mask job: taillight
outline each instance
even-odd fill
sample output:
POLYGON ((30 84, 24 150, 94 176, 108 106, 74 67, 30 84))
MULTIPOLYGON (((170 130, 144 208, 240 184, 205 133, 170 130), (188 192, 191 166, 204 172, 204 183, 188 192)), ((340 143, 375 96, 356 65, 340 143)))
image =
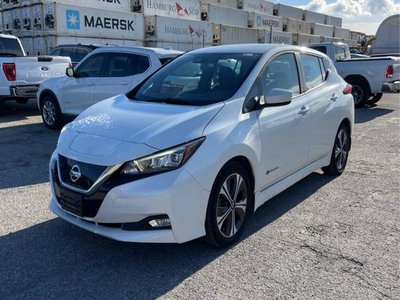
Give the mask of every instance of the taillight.
POLYGON ((69 68, 73 68, 73 65, 71 61, 69 64, 69 68))
POLYGON ((6 77, 8 81, 15 81, 16 79, 16 67, 15 63, 4 63, 3 66, 3 70, 6 77))
POLYGON ((394 73, 393 66, 394 65, 389 65, 386 70, 385 77, 388 78, 392 78, 393 76, 393 71, 394 73))
POLYGON ((352 90, 352 85, 348 84, 347 84, 343 91, 343 94, 348 95, 346 94, 351 94, 352 90))

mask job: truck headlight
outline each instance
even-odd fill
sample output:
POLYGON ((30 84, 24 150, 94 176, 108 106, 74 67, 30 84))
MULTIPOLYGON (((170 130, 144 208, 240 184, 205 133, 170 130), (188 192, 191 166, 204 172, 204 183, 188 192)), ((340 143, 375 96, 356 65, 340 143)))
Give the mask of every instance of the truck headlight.
POLYGON ((181 145, 155 153, 151 155, 127 162, 121 171, 122 175, 130 176, 139 175, 144 175, 152 173, 159 173, 168 171, 176 169, 180 167, 193 155, 203 142, 205 140, 205 136, 201 138, 197 139, 181 145))

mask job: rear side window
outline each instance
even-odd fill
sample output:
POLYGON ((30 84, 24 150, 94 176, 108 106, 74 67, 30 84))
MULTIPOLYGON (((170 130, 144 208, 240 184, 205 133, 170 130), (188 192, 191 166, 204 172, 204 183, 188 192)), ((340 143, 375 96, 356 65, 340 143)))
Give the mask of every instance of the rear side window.
POLYGON ((304 54, 299 55, 301 59, 301 63, 306 84, 306 89, 308 90, 313 88, 319 85, 323 82, 324 79, 323 74, 321 69, 320 58, 316 56, 304 54))
POLYGON ((0 38, 0 56, 13 56, 20 57, 24 56, 24 54, 20 45, 17 39, 5 38, 0 38))
POLYGON ((109 60, 104 73, 104 77, 121 77, 130 76, 143 73, 147 70, 150 66, 149 58, 147 56, 125 53, 109 53, 109 60))
POLYGON ((266 95, 274 88, 290 90, 294 97, 300 93, 300 86, 299 81, 298 70, 294 54, 282 54, 272 59, 269 63, 266 68, 262 73, 260 77, 261 81, 261 85, 263 90, 264 95, 266 95))

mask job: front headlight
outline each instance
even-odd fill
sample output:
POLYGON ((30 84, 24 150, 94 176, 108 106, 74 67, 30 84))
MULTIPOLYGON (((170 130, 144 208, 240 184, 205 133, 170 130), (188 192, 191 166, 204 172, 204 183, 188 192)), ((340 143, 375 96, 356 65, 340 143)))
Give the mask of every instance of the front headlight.
POLYGON ((144 157, 131 161, 127 162, 123 168, 121 173, 128 176, 141 175, 164 172, 176 169, 182 166, 196 151, 206 138, 204 137, 191 141, 184 144, 144 157))

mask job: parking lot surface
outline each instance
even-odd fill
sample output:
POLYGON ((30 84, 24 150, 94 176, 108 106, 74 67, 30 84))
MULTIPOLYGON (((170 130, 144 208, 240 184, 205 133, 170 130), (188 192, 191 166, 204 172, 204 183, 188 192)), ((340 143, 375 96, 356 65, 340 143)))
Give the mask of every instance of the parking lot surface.
POLYGON ((48 161, 56 145, 59 132, 45 129, 34 102, 24 105, 9 103, 0 104, 0 299, 31 299, 38 298, 61 299, 84 298, 100 299, 201 298, 248 298, 400 299, 400 100, 398 95, 386 95, 376 106, 356 110, 356 122, 352 148, 346 172, 338 178, 324 176, 321 172, 315 172, 262 206, 248 222, 241 242, 228 249, 215 249, 204 244, 199 240, 180 245, 160 244, 133 244, 116 242, 82 230, 55 217, 48 209, 50 190, 48 179, 48 161))

